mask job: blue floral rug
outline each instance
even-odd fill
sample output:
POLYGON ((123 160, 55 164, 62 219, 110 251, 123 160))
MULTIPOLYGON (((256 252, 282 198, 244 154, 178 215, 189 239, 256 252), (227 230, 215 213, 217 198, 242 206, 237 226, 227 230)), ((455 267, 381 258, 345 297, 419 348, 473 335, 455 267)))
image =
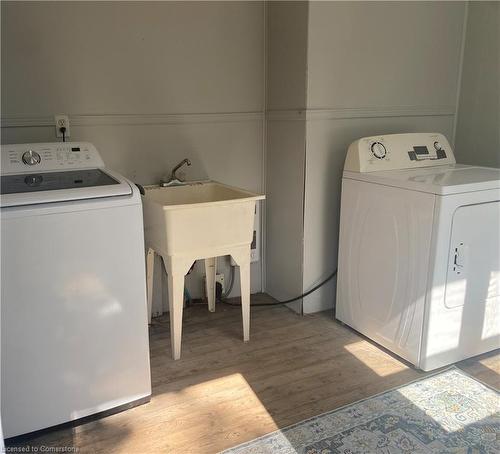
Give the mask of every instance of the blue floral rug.
POLYGON ((224 454, 320 454, 339 453, 343 454, 450 453, 500 453, 500 397, 498 392, 482 384, 458 369, 452 368, 435 375, 429 376, 409 384, 301 422, 225 451, 224 454))

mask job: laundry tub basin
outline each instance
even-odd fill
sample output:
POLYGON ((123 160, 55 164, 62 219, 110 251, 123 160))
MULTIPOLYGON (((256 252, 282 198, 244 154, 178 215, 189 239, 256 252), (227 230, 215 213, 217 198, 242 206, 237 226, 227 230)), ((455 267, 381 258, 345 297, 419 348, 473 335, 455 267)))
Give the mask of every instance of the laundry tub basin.
POLYGON ((213 254, 215 249, 223 249, 252 242, 255 207, 255 202, 266 197, 248 191, 215 182, 208 182, 196 182, 178 186, 165 187, 153 186, 146 187, 143 200, 146 244, 154 249, 158 253, 165 256, 181 254, 194 254, 203 258, 206 253, 213 254))

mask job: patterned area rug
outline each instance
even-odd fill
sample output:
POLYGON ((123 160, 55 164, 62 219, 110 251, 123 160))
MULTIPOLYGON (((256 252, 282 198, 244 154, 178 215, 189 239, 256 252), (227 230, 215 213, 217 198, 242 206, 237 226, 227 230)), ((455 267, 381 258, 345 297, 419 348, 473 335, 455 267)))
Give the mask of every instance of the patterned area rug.
POLYGON ((443 453, 500 453, 500 396, 498 392, 482 384, 458 369, 452 368, 401 387, 312 418, 225 451, 224 454, 326 454, 333 453, 350 454, 443 453))

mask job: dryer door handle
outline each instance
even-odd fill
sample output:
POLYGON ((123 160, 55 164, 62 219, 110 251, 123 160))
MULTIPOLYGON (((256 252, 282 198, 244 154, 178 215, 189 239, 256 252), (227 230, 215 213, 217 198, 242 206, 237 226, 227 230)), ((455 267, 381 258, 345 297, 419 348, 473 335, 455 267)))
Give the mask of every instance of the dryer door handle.
POLYGON ((454 252, 454 256, 453 269, 457 274, 461 274, 464 272, 467 261, 468 249, 466 245, 461 241, 455 248, 454 252))

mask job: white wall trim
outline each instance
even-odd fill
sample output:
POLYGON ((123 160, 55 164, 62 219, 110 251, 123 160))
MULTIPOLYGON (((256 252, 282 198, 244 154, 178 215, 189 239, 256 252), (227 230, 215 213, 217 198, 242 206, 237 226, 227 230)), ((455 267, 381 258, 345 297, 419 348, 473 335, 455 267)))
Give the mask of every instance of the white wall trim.
MULTIPOLYGON (((196 123, 244 122, 249 121, 263 121, 264 117, 264 113, 260 111, 253 112, 234 112, 212 113, 165 114, 74 114, 69 116, 71 126, 133 125, 179 124, 196 123)), ((7 115, 2 117, 1 122, 1 128, 30 127, 50 127, 54 126, 54 116, 11 116, 7 115)))
POLYGON ((340 108, 324 109, 316 109, 312 108, 306 109, 282 110, 270 110, 266 112, 266 118, 271 121, 308 120, 324 120, 339 119, 364 118, 414 116, 451 116, 455 115, 455 106, 385 106, 383 107, 340 108))

